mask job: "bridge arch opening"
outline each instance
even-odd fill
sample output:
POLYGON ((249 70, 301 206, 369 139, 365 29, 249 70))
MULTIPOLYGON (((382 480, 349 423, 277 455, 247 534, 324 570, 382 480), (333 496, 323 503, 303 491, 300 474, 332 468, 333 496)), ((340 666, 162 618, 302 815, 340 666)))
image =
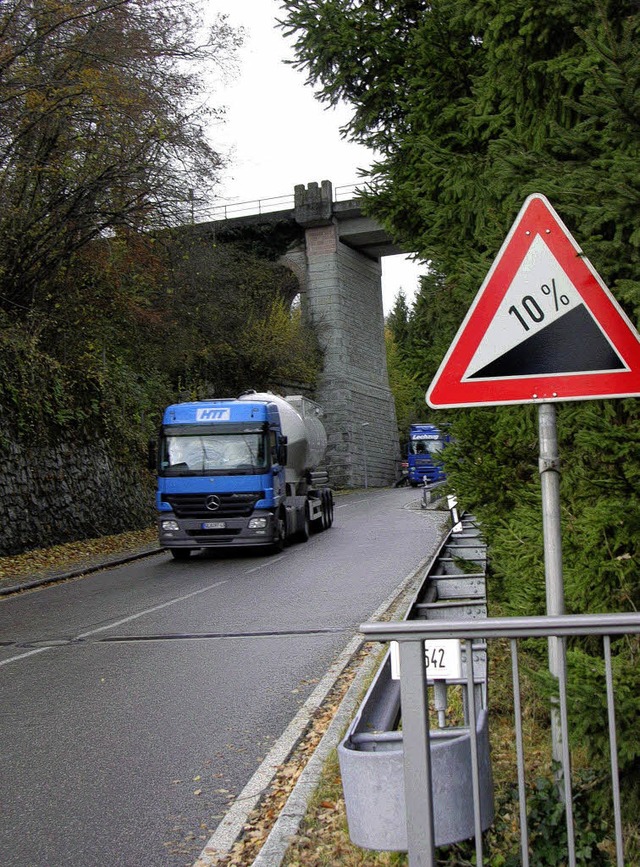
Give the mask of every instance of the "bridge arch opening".
POLYGON ((403 292, 408 306, 411 307, 417 296, 420 283, 420 277, 428 273, 428 263, 417 260, 403 253, 397 253, 381 257, 382 275, 381 280, 382 284, 383 310, 385 317, 392 311, 399 293, 403 292))

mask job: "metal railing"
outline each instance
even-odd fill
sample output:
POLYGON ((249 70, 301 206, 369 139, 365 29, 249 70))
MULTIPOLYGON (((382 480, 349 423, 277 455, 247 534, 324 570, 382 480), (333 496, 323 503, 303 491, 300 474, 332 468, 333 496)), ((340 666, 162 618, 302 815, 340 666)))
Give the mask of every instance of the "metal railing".
MULTIPOLYGON (((614 824, 616 866, 623 867, 623 844, 619 785, 615 703, 610 637, 640 633, 640 614, 579 615, 546 617, 495 618, 465 621, 426 621, 418 620, 390 623, 365 623, 359 628, 369 639, 399 642, 404 777, 409 867, 435 867, 434 805, 432 796, 428 685, 425 666, 425 640, 460 639, 466 649, 467 658, 472 658, 472 641, 508 639, 511 653, 515 735, 520 827, 521 867, 529 866, 529 840, 525 786, 525 765, 518 641, 530 638, 557 638, 560 655, 557 706, 550 702, 550 712, 559 714, 562 749, 562 772, 558 777, 558 784, 565 810, 567 841, 567 862, 570 867, 576 866, 576 851, 568 722, 566 664, 566 640, 574 636, 602 637, 614 824)), ((476 864, 480 867, 484 864, 480 809, 480 783, 478 769, 478 748, 475 735, 477 710, 473 666, 467 666, 466 700, 471 741, 472 784, 474 803, 476 864)))
POLYGON ((207 218, 211 220, 219 220, 250 215, 258 215, 285 210, 293 209, 294 205, 294 194, 285 195, 242 202, 232 202, 212 207, 207 214, 207 218))
MULTIPOLYGON (((258 215, 285 210, 294 209, 294 194, 283 195, 241 202, 232 202, 214 206, 206 211, 206 220, 221 220, 250 215, 258 215)), ((348 201, 357 197, 357 190, 366 186, 366 179, 360 184, 353 184, 338 186, 333 189, 333 202, 348 201)))

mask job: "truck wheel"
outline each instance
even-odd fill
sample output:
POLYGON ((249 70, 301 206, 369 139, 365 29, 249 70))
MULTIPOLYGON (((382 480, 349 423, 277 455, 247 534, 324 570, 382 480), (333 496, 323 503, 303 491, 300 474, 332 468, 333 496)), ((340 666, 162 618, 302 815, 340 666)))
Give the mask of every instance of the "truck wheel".
POLYGON ((334 502, 333 493, 331 490, 327 490, 328 517, 328 529, 332 526, 334 518, 334 502))
POLYGON ((310 536, 310 520, 309 513, 308 504, 305 503, 304 508, 304 517, 302 526, 299 531, 298 538, 300 542, 307 542, 310 536))
POLYGON ((173 558, 178 561, 184 561, 189 559, 191 553, 191 549, 181 548, 171 548, 170 552, 173 558))
POLYGON ((276 554, 282 552, 286 543, 286 518, 284 514, 280 513, 276 520, 276 532, 273 543, 270 549, 271 553, 276 554))
POLYGON ((332 521, 332 508, 331 495, 329 491, 325 489, 322 492, 322 529, 326 530, 330 528, 332 521))
POLYGON ((327 530, 329 526, 329 507, 325 489, 321 494, 321 504, 322 512, 321 510, 320 529, 323 531, 327 530))

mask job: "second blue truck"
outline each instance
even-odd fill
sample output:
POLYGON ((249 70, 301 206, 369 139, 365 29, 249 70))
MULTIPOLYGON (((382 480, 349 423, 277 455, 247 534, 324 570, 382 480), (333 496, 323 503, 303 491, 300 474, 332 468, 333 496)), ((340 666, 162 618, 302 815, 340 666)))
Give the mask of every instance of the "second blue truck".
POLYGON ((445 444, 450 442, 450 435, 433 424, 424 423, 410 425, 409 439, 407 454, 407 468, 409 484, 414 487, 425 483, 430 484, 445 480, 445 473, 440 454, 445 444))

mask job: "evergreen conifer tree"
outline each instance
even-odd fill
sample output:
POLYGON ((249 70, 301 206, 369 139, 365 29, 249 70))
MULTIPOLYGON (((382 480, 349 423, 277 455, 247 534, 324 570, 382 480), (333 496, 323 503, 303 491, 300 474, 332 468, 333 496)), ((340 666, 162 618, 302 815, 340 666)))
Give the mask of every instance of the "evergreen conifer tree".
MULTIPOLYGON (((550 4, 531 0, 393 0, 285 0, 285 29, 295 35, 297 62, 325 102, 348 101, 354 111, 345 133, 378 152, 367 207, 405 247, 431 263, 434 271, 423 283, 411 316, 404 357, 425 391, 526 197, 535 191, 547 196, 636 327, 640 320, 640 186, 637 169, 640 150, 640 9, 634 0, 556 0, 550 4)), ((637 398, 560 404, 558 414, 562 474, 561 491, 566 608, 569 613, 637 610, 639 600, 637 572, 640 559, 640 408, 637 398)), ((465 506, 477 513, 489 538, 493 576, 491 603, 512 614, 543 614, 545 603, 536 409, 528 406, 449 411, 455 444, 447 453, 447 474, 465 506)), ((593 766, 603 767, 601 720, 591 678, 584 678, 575 707, 593 707, 577 732, 592 749, 593 766)), ((617 646, 616 671, 624 674, 624 694, 640 695, 636 642, 617 646)), ((621 750, 622 773, 638 780, 637 737, 628 733, 621 750)), ((572 655, 572 663, 585 669, 588 646, 572 655)), ((628 701, 631 729, 640 721, 637 705, 628 701)))

